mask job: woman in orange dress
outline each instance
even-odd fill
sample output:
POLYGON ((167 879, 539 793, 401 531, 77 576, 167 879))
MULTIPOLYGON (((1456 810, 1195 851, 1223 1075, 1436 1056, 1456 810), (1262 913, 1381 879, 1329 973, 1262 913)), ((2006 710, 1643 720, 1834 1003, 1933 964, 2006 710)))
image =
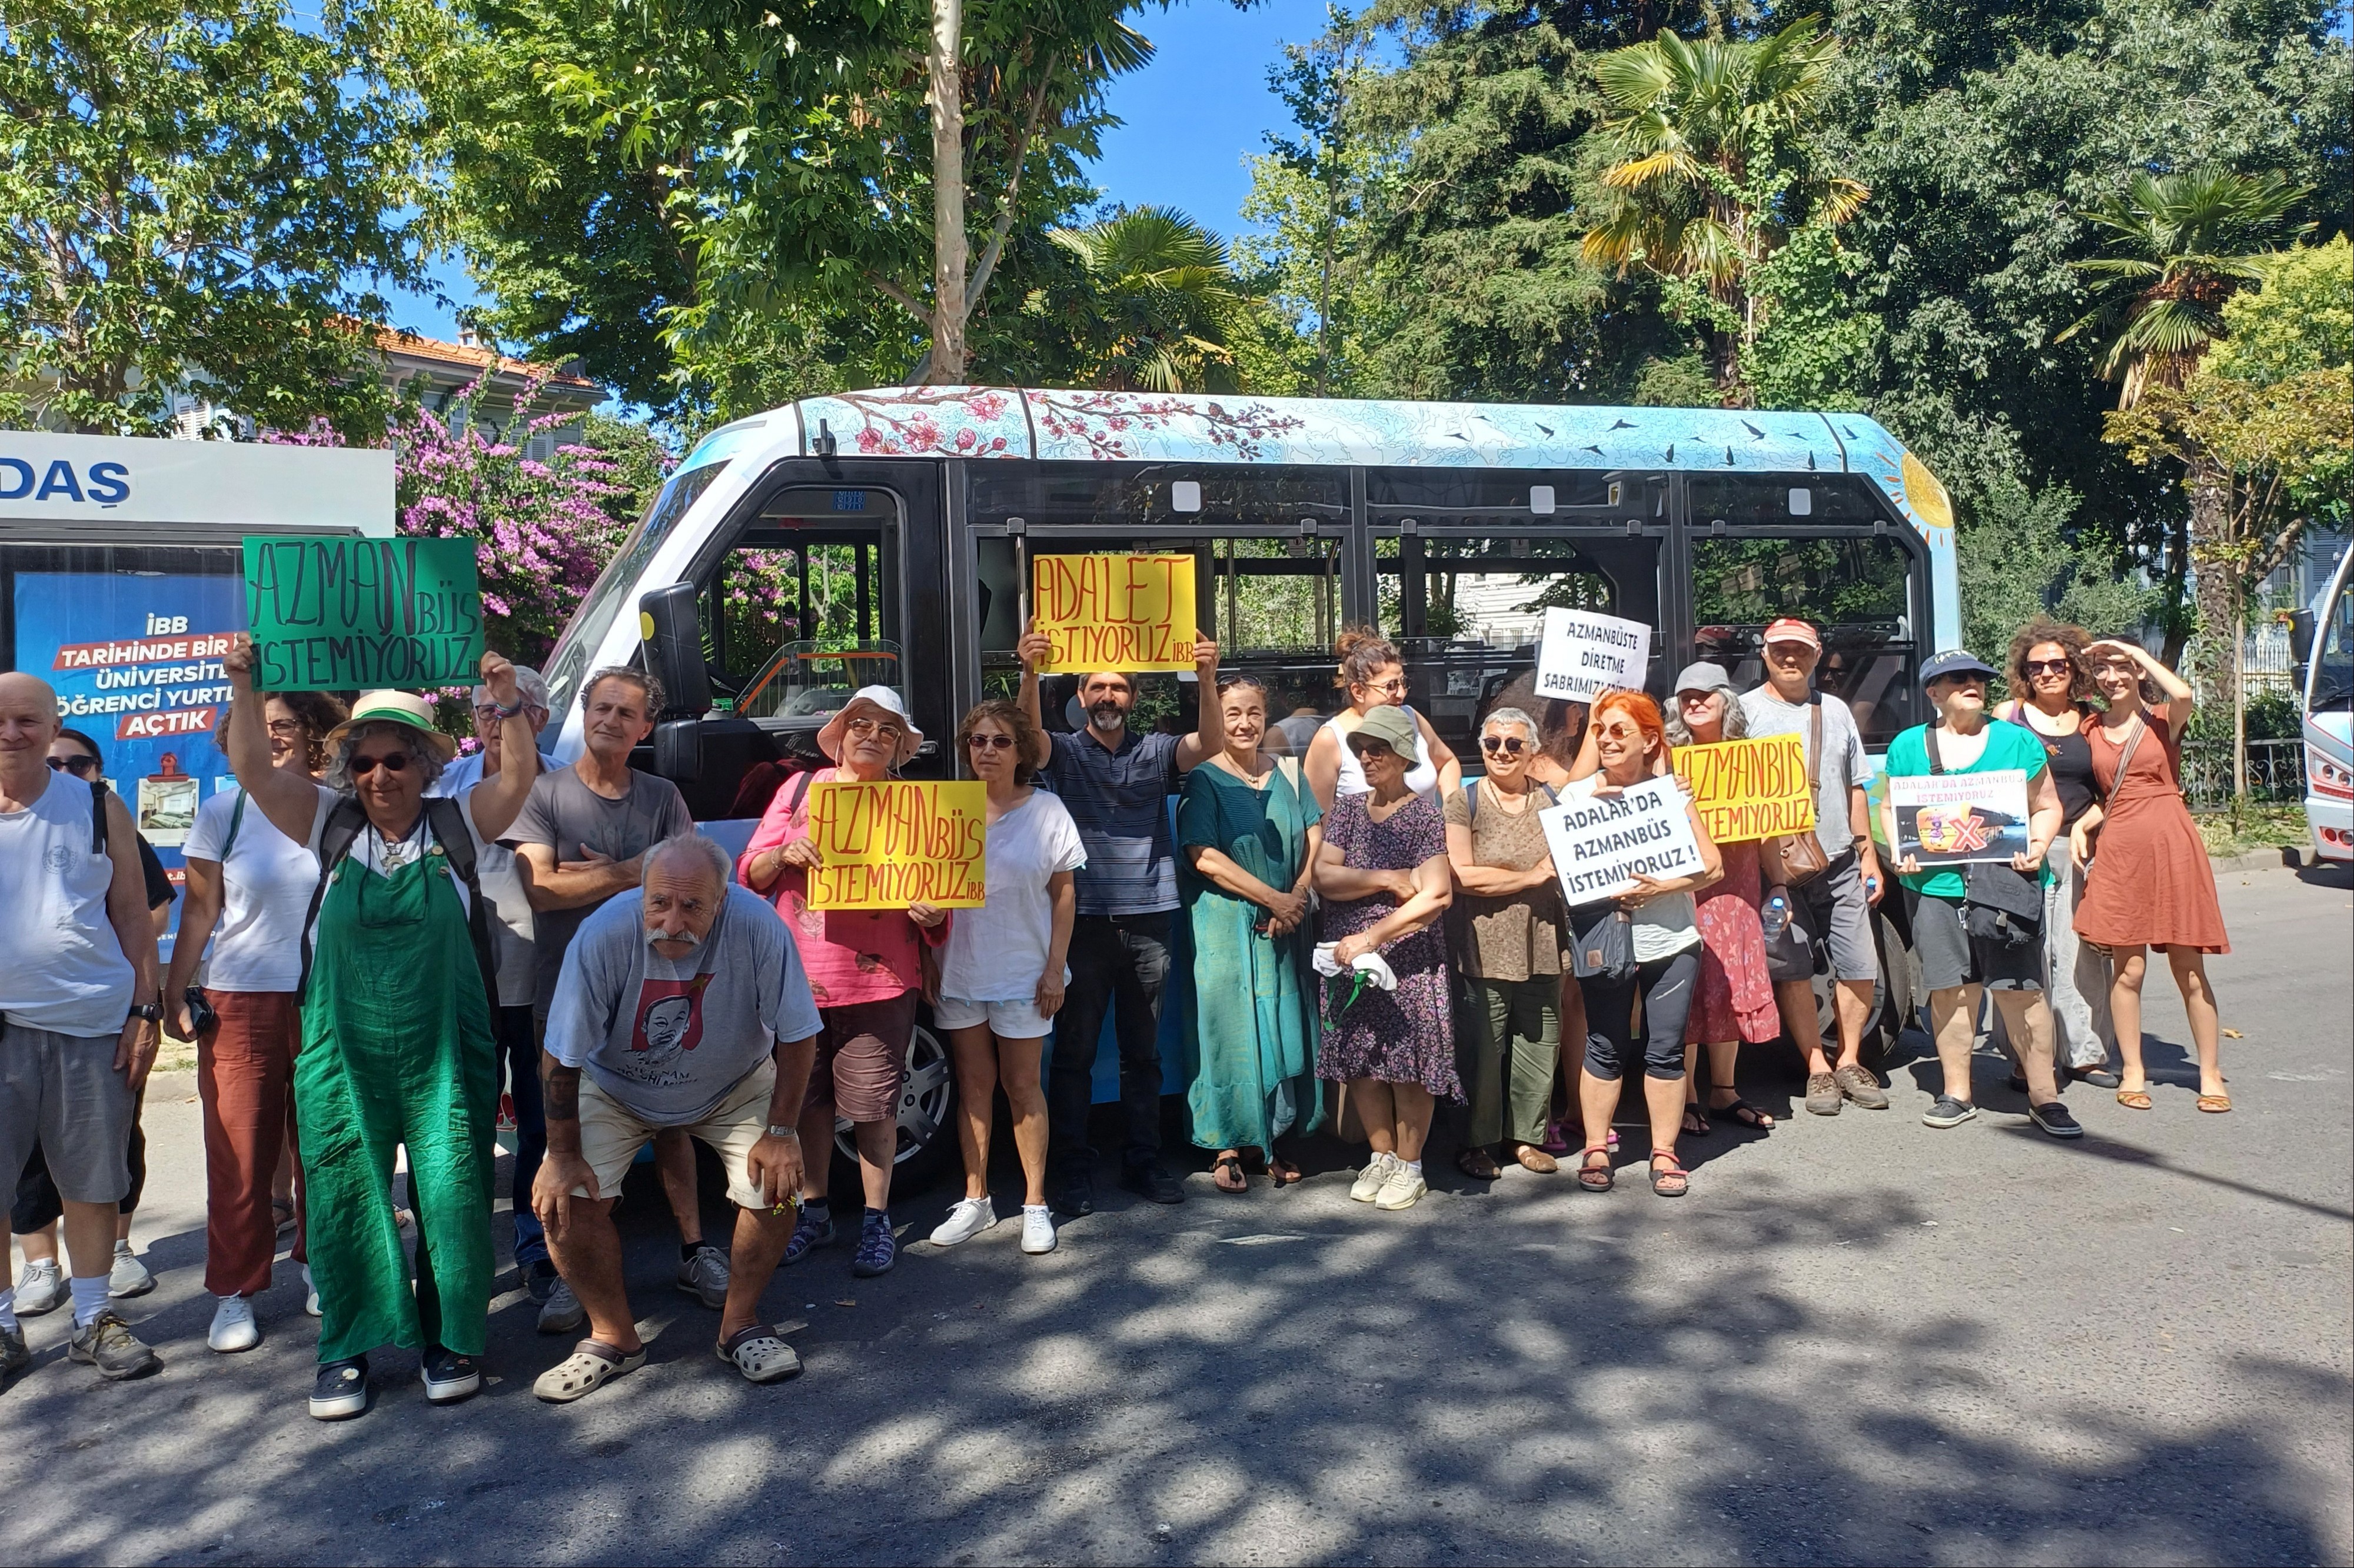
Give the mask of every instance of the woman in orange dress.
POLYGON ((2108 948, 2114 959, 2110 1010, 2125 1066, 2117 1101, 2133 1110, 2151 1108, 2142 1056, 2141 993, 2148 948, 2164 949, 2185 1004, 2200 1067, 2200 1111, 2221 1113, 2232 1108, 2220 1065, 2220 1013, 2204 968, 2204 955, 2230 951, 2209 857, 2182 796, 2178 771, 2180 742, 2192 711, 2193 691, 2178 675, 2133 641, 2114 638, 2092 643, 2085 652, 2106 713, 2084 720, 2102 800, 2082 815, 2071 832, 2071 853, 2079 868, 2090 863, 2087 887, 2073 923, 2080 938, 2108 948))

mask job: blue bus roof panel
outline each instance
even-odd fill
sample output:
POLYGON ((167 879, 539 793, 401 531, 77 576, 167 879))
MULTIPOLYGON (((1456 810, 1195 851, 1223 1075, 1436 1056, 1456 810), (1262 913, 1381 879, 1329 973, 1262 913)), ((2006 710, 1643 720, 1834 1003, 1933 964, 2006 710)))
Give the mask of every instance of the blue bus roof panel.
POLYGON ((1659 470, 1744 473, 1852 472, 1871 478, 1928 546, 1940 644, 1958 635, 1952 504, 1941 482, 1882 426, 1861 414, 1648 408, 1462 404, 974 387, 898 387, 804 399, 796 406, 805 456, 829 437, 842 456, 1431 468, 1659 470))

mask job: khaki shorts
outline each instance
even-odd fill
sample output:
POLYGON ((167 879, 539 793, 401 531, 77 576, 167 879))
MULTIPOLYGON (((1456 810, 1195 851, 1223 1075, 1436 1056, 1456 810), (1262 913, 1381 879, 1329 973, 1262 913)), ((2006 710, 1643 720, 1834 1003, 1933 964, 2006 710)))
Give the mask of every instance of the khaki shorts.
MULTIPOLYGON (((703 1119, 682 1128, 710 1146, 720 1157, 728 1180, 727 1197, 740 1208, 757 1209, 768 1206, 766 1198, 748 1177, 747 1156, 767 1128, 775 1070, 772 1059, 765 1059, 747 1075, 703 1119)), ((591 1168, 601 1198, 615 1199, 638 1152, 663 1126, 642 1120, 584 1074, 580 1083, 579 1119, 582 1156, 591 1168)), ((586 1197, 585 1190, 575 1189, 574 1196, 586 1197)))

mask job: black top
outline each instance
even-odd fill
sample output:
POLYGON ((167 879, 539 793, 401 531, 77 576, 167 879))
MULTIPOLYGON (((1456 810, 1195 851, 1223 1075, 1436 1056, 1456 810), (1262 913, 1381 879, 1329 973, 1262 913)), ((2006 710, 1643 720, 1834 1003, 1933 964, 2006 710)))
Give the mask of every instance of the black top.
MULTIPOLYGON (((2100 798, 2093 772, 2093 758, 2088 737, 2079 729, 2059 736, 2049 736, 2024 719, 2021 704, 2008 704, 2009 721, 2027 730, 2042 744, 2063 814, 2061 833, 2066 833, 2100 798)), ((2076 709, 2080 722, 2094 711, 2080 703, 2076 709)))
POLYGON ((162 907, 173 902, 176 893, 154 849, 142 833, 137 840, 144 879, 148 906, 151 910, 162 907))

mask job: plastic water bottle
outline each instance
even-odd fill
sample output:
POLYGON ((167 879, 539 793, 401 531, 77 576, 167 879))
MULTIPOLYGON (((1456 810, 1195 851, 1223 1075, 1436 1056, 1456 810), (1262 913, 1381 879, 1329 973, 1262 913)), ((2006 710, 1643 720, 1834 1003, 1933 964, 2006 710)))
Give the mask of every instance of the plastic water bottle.
POLYGON ((1777 890, 1767 898, 1761 912, 1764 939, 1769 947, 1776 943, 1787 927, 1790 916, 1790 906, 1787 895, 1777 890))

